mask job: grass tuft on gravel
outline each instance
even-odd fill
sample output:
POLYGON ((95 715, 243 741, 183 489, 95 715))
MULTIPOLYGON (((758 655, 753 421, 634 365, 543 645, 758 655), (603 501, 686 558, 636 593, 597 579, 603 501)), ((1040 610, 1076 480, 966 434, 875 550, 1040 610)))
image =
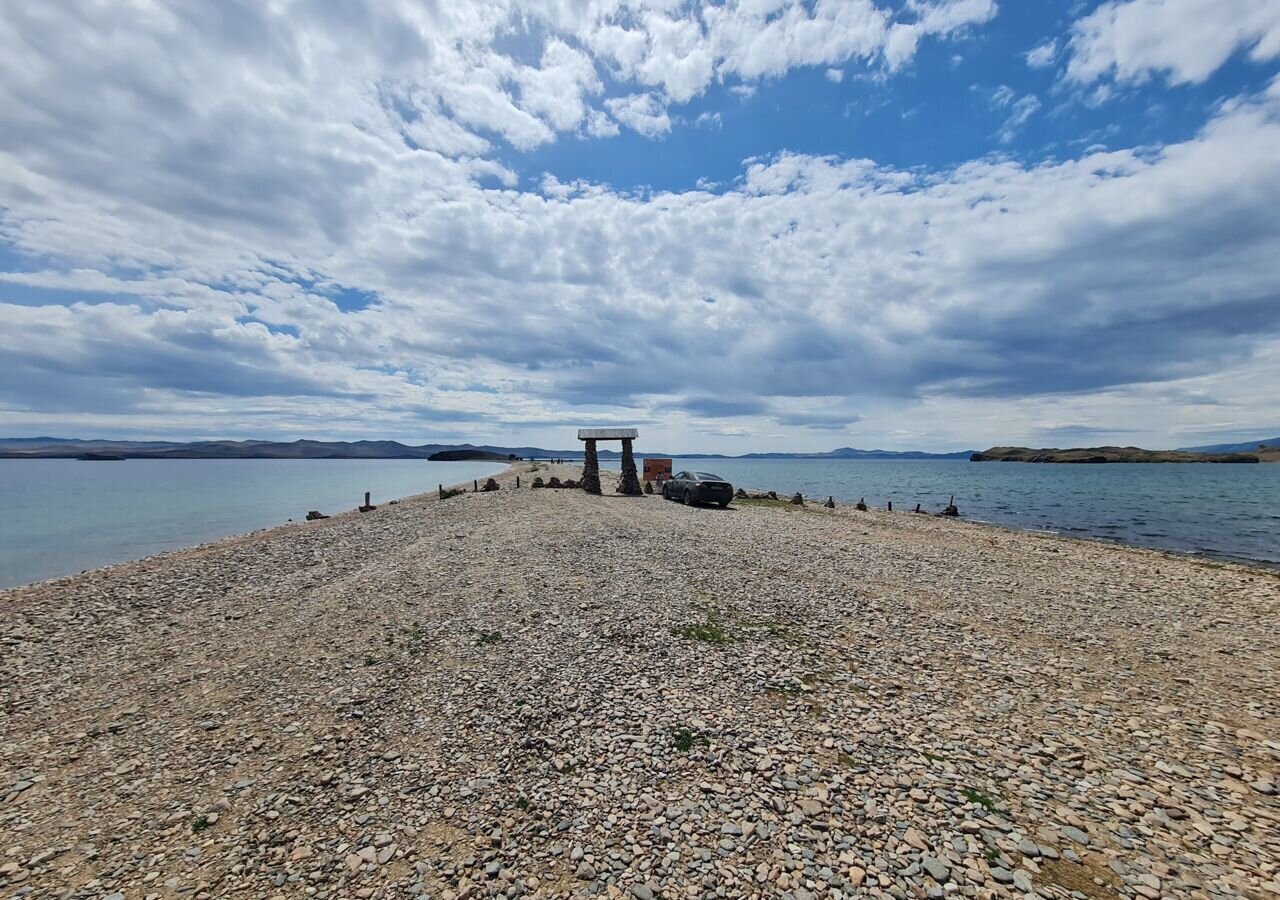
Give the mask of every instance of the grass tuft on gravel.
POLYGON ((691 751, 695 744, 703 746, 709 746, 709 739, 705 736, 692 731, 686 727, 673 730, 673 746, 679 754, 687 754, 691 751))
POLYGON ((677 636, 692 640, 715 644, 728 644, 733 643, 738 639, 730 633, 718 622, 709 616, 705 622, 693 623, 673 628, 672 633, 677 636))
POLYGON ((988 812, 993 812, 997 811, 997 801, 989 794, 981 790, 970 787, 965 787, 961 791, 964 797, 970 802, 979 806, 988 812))

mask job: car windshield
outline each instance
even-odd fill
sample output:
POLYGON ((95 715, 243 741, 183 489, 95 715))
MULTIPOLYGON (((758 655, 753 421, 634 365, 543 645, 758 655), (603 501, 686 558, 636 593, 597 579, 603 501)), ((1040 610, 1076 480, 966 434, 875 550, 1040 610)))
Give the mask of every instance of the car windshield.
POLYGON ((698 472, 693 474, 698 481, 722 481, 723 479, 716 475, 704 472, 698 472))

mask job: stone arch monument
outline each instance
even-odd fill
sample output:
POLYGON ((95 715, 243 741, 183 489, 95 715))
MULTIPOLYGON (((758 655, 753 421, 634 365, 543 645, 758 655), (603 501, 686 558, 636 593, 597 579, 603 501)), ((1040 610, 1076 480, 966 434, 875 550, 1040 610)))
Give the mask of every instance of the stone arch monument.
POLYGON ((621 461, 622 481, 618 492, 627 495, 643 495, 637 472, 633 452, 633 441, 639 436, 636 428, 583 428, 578 430, 578 439, 585 442, 584 466, 581 484, 584 491, 598 495, 602 493, 600 482, 597 452, 597 442, 601 440, 619 440, 622 444, 622 456, 621 461))

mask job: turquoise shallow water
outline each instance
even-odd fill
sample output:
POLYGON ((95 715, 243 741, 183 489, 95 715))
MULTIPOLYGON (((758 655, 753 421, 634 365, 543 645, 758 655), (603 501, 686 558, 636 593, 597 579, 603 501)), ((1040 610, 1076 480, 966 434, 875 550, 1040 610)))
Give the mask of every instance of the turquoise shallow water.
POLYGON ((1086 465, 918 461, 735 460, 685 458, 674 460, 674 469, 699 469, 721 475, 738 486, 790 493, 798 491, 821 502, 828 496, 851 504, 864 497, 869 505, 882 507, 891 499, 896 509, 910 510, 918 503, 933 513, 942 509, 952 493, 964 517, 1022 529, 1055 531, 1066 535, 1280 566, 1280 463, 1248 465, 1216 464, 1120 464, 1086 465))
POLYGON ((0 459, 0 587, 7 587, 151 555, 304 518, 307 510, 316 509, 329 514, 354 509, 369 490, 375 504, 494 474, 506 469, 502 463, 405 460, 130 460, 123 462, 0 459))

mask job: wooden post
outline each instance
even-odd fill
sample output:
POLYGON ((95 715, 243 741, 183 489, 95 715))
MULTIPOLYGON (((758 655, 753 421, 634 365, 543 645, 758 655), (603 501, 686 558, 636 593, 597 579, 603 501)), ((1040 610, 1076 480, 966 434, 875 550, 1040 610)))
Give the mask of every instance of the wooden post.
POLYGON ((887 504, 887 510, 891 512, 893 511, 893 505, 891 499, 887 504))
POLYGON ((370 504, 370 492, 366 491, 364 495, 364 506, 368 506, 372 504, 370 504))
POLYGON ((479 488, 478 487, 478 480, 473 480, 473 492, 478 492, 479 488))
POLYGON ((442 483, 438 485, 439 497, 441 500, 445 499, 445 494, 442 483))
POLYGON ((519 475, 517 475, 516 478, 516 488, 520 488, 521 484, 519 475))

